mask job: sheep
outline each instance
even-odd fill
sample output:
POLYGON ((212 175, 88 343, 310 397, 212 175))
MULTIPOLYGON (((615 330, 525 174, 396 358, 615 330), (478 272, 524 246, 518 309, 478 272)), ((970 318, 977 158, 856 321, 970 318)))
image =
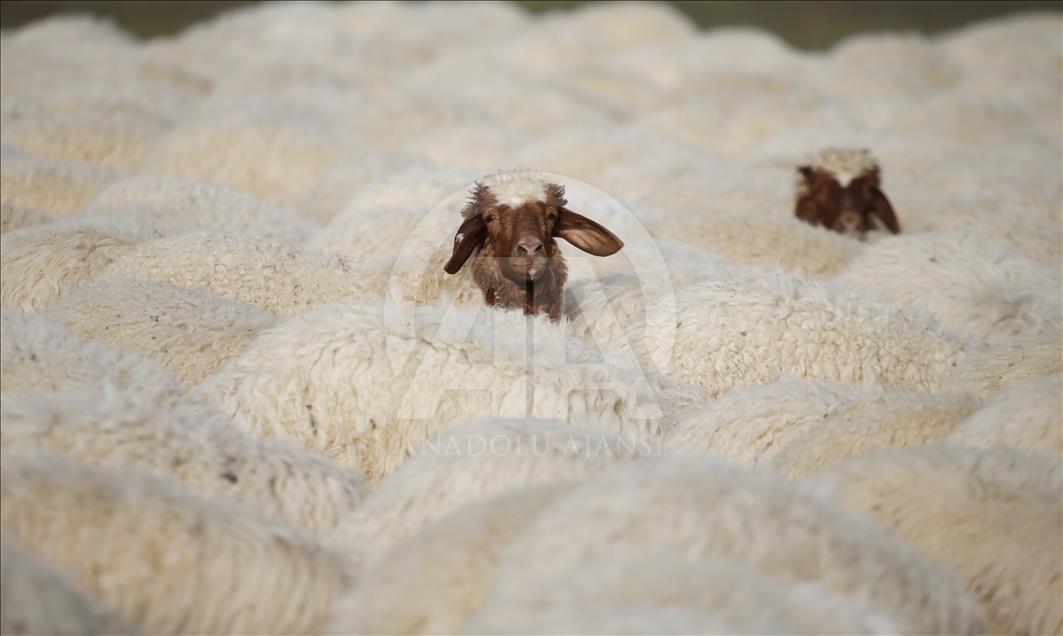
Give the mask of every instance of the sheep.
POLYGON ((393 258, 423 222, 432 223, 432 232, 426 233, 426 238, 451 229, 453 216, 429 213, 437 208, 448 207, 459 202, 463 196, 462 191, 468 183, 468 175, 462 171, 408 167, 403 170, 398 170, 367 185, 347 199, 324 228, 320 229, 307 246, 337 254, 346 258, 361 259, 389 256, 393 258))
POLYGON ((334 11, 327 11, 324 5, 311 3, 299 5, 265 5, 258 7, 247 7, 226 13, 213 20, 201 22, 184 31, 176 37, 153 41, 145 48, 144 55, 154 63, 179 68, 199 79, 211 88, 246 64, 273 51, 284 52, 293 57, 313 51, 316 47, 308 45, 326 46, 333 41, 337 31, 334 11), (254 57, 246 55, 249 50, 259 51, 254 57))
POLYGON ((207 232, 189 232, 138 245, 115 258, 97 276, 100 281, 128 280, 151 281, 204 290, 226 299, 248 303, 266 311, 281 315, 290 315, 316 305, 362 294, 373 289, 372 284, 352 262, 334 255, 299 248, 285 243, 235 235, 220 235, 207 232))
MULTIPOLYGON (((564 127, 554 134, 530 144, 514 156, 513 164, 539 166, 543 171, 589 182, 598 183, 598 177, 608 170, 640 163, 656 158, 670 167, 704 159, 689 147, 675 141, 662 139, 643 132, 625 129, 617 130, 614 126, 602 125, 571 128, 564 127)), ((618 190, 616 194, 627 197, 625 190, 618 190)), ((646 187, 640 183, 630 185, 646 187)))
POLYGON ((93 95, 95 100, 63 99, 52 103, 63 108, 95 108, 151 112, 177 105, 170 113, 179 112, 208 88, 188 73, 169 65, 146 59, 145 50, 136 39, 123 32, 108 20, 81 15, 66 14, 53 16, 23 27, 9 37, 5 33, 1 58, 3 95, 17 97, 30 96, 71 97, 70 89, 93 95), (116 94, 129 101, 113 100, 116 94), (106 92, 100 92, 99 87, 106 87, 106 92), (56 46, 55 42, 63 42, 64 46, 56 46))
POLYGON ((904 307, 926 310, 951 331, 989 342, 997 342, 1041 330, 1056 333, 1060 327, 1063 307, 1060 296, 1060 277, 1057 266, 1033 262, 1008 246, 965 231, 939 231, 922 233, 895 240, 887 238, 867 247, 839 276, 839 280, 879 294, 904 307))
POLYGON ((960 424, 949 434, 945 441, 959 445, 986 448, 1002 446, 1049 453, 1063 457, 1063 380, 1063 376, 1057 374, 1030 378, 1015 382, 992 398, 981 408, 960 424))
POLYGON ((101 342, 159 361, 183 384, 191 386, 208 376, 227 360, 241 352, 259 333, 276 321, 274 316, 249 304, 222 299, 198 289, 181 288, 162 283, 121 280, 104 280, 85 283, 75 288, 41 312, 45 318, 66 326, 71 332, 86 340, 101 342))
POLYGON ((774 268, 777 264, 788 270, 818 278, 829 278, 834 276, 860 254, 861 246, 831 233, 786 219, 763 215, 742 213, 713 215, 708 218, 698 215, 673 215, 649 224, 649 229, 654 235, 667 237, 704 248, 738 263, 754 265, 764 268, 774 268))
POLYGON ((792 79, 784 91, 779 88, 779 81, 742 83, 733 81, 733 71, 714 74, 702 73, 692 84, 701 91, 692 94, 675 96, 673 100, 678 102, 641 115, 632 123, 632 128, 642 133, 693 145, 705 152, 736 158, 748 157, 758 144, 791 129, 838 124, 842 116, 825 96, 809 88, 807 80, 802 82, 800 77, 792 79))
POLYGON ((623 242, 605 227, 567 208, 564 186, 546 181, 544 174, 513 172, 490 175, 477 182, 468 204, 462 211, 463 222, 455 235, 453 253, 443 270, 455 275, 476 251, 471 265, 473 278, 482 291, 486 305, 522 310, 529 315, 544 313, 555 321, 560 319, 564 300, 563 289, 567 275, 565 262, 554 241, 555 236, 561 237, 580 249, 595 256, 610 256, 623 248, 623 242))
POLYGON ((40 211, 35 209, 17 206, 7 203, 0 203, 0 234, 13 230, 34 225, 39 225, 51 222, 52 220, 49 216, 40 211))
MULTIPOLYGON (((633 348, 640 361, 680 382, 696 384, 712 399, 735 387, 772 382, 786 376, 810 380, 830 380, 893 388, 936 390, 948 370, 953 370, 976 344, 946 332, 933 320, 903 311, 844 286, 814 283, 779 272, 766 273, 727 267, 676 286, 650 285, 644 288, 637 277, 627 276, 615 282, 623 298, 631 287, 643 293, 646 308, 669 304, 672 309, 644 324, 615 325, 609 320, 601 330, 590 329, 595 341, 613 350, 633 348)), ((598 302, 583 309, 581 319, 594 326, 600 319, 598 302)), ((623 310, 614 315, 621 318, 630 314, 623 310)))
POLYGON ((54 218, 60 218, 75 215, 97 194, 104 189, 114 176, 110 171, 90 166, 76 163, 51 160, 23 153, 8 145, 3 145, 0 149, 0 202, 20 208, 29 208, 54 218))
POLYGON ((84 342, 63 327, 36 315, 31 317, 3 306, 0 310, 0 392, 5 396, 41 391, 82 390, 98 389, 108 383, 123 390, 142 395, 159 396, 160 400, 178 400, 184 392, 175 378, 157 363, 98 343, 84 342))
MULTIPOLYGON (((1024 89, 1043 84, 1053 87, 1060 85, 1058 58, 1054 53, 1060 26, 1059 14, 1054 12, 1015 14, 997 20, 970 25, 945 34, 939 41, 939 46, 951 60, 966 71, 964 78, 966 84, 981 87, 989 94, 996 94, 1002 86, 1020 86, 1024 89)), ((1055 118, 1058 108, 1048 116, 1055 118)))
POLYGON ((147 633, 306 633, 320 628, 334 600, 348 589, 351 576, 343 559, 324 550, 304 534, 289 527, 268 522, 233 507, 215 505, 193 497, 173 483, 125 467, 112 470, 90 467, 46 456, 23 459, 5 458, 0 469, 0 524, 5 540, 28 554, 39 557, 73 579, 95 599, 116 608, 120 617, 147 633))
POLYGON ((316 533, 324 533, 361 500, 361 480, 342 472, 326 460, 279 442, 258 442, 230 432, 231 422, 209 405, 184 391, 173 377, 156 363, 97 343, 83 342, 60 326, 37 316, 28 317, 3 307, 0 311, 0 388, 3 398, 2 448, 21 455, 44 448, 52 452, 102 464, 140 463, 146 469, 175 477, 220 496, 230 495, 272 516, 282 517, 316 533), (100 429, 100 422, 112 422, 111 428, 100 429), (160 435, 166 444, 156 446, 160 435))
POLYGON ((693 39, 695 32, 690 21, 673 9, 645 4, 629 6, 616 4, 599 7, 585 7, 570 14, 545 16, 518 32, 491 47, 496 58, 507 64, 536 75, 545 76, 555 75, 566 68, 591 64, 615 51, 638 45, 687 39, 693 39), (546 50, 542 45, 543 40, 550 40, 551 46, 546 50))
POLYGON ((461 508, 460 513, 446 516, 406 541, 393 546, 360 573, 359 587, 337 600, 324 631, 329 634, 378 633, 428 634, 454 633, 481 607, 489 592, 491 582, 501 551, 523 531, 549 503, 567 491, 565 484, 540 484, 461 508))
POLYGON ((318 229, 315 223, 300 217, 295 211, 274 206, 224 186, 156 175, 139 175, 113 181, 88 203, 83 215, 92 217, 124 215, 149 220, 170 226, 226 234, 245 234, 253 237, 301 245, 318 229))
MULTIPOLYGON (((401 159, 395 154, 370 146, 355 156, 344 158, 323 174, 319 180, 298 200, 295 207, 304 218, 324 224, 329 224, 352 201, 358 198, 364 192, 387 180, 390 176, 401 173, 409 167, 409 160, 401 159)), ((468 180, 462 179, 461 185, 468 180)), ((428 204, 434 204, 437 198, 428 204)))
POLYGON ((967 395, 934 394, 901 390, 883 390, 831 382, 800 382, 785 380, 771 384, 734 389, 684 418, 666 440, 668 449, 685 454, 715 454, 746 468, 769 466, 790 479, 796 479, 815 472, 828 462, 858 454, 874 448, 918 445, 941 440, 978 408, 978 401, 967 395))
POLYGON ((976 192, 945 195, 939 193, 909 194, 906 207, 917 206, 920 212, 909 224, 909 229, 915 231, 935 231, 939 235, 945 235, 941 230, 959 231, 978 243, 986 242, 1015 250, 1028 258, 1044 263, 1058 263, 1063 253, 1060 222, 1049 214, 1045 214, 1038 209, 1045 205, 1034 201, 1035 195, 1028 191, 1021 194, 994 188, 981 187, 976 192))
POLYGON ((482 173, 505 163, 533 138, 531 134, 504 123, 477 122, 460 126, 450 126, 435 129, 408 141, 403 147, 403 151, 413 157, 435 166, 442 166, 482 173))
POLYGON ((10 547, 3 540, 0 544, 0 588, 2 595, 0 606, 0 633, 11 636, 45 634, 68 636, 88 635, 93 636, 112 636, 137 633, 134 629, 118 618, 112 610, 93 601, 65 577, 45 564, 10 547))
MULTIPOLYGON (((538 617, 532 621, 507 625, 503 628, 492 626, 492 634, 603 634, 628 635, 649 634, 726 634, 787 632, 778 620, 754 619, 745 622, 733 621, 728 622, 708 612, 666 607, 628 607, 622 608, 611 608, 607 613, 591 615, 585 612, 564 612, 538 617)), ((461 633, 476 634, 486 633, 476 623, 461 633)))
POLYGON ((345 147, 336 137, 310 123, 267 110, 247 109, 187 119, 176 126, 154 145, 150 154, 144 158, 144 169, 170 176, 212 181, 247 193, 269 203, 282 206, 294 206, 345 154, 345 147))
POLYGON ((850 37, 838 43, 819 67, 817 72, 809 77, 810 83, 841 109, 858 128, 888 129, 899 113, 907 109, 917 109, 936 95, 949 91, 962 78, 959 70, 937 45, 918 34, 893 34, 885 33, 850 37))
POLYGON ((824 227, 847 236, 863 239, 868 231, 877 229, 877 223, 882 223, 892 234, 898 234, 901 229, 892 205, 882 191, 879 165, 867 149, 826 148, 814 157, 810 163, 800 166, 795 207, 795 215, 804 222, 824 227))
POLYGON ((710 461, 671 460, 639 461, 571 485, 543 485, 462 509, 388 551, 363 572, 360 589, 337 605, 330 627, 345 633, 453 633, 493 599, 520 599, 523 594, 556 582, 597 562, 617 562, 635 555, 669 555, 691 564, 720 559, 736 562, 783 583, 812 582, 828 593, 846 598, 857 606, 869 606, 893 620, 899 633, 979 633, 982 627, 978 612, 952 576, 868 520, 836 510, 822 500, 769 475, 738 471, 710 461))
POLYGON ((402 60, 404 69, 415 68, 420 64, 455 49, 503 40, 507 35, 517 33, 530 22, 528 16, 521 8, 507 3, 483 2, 464 5, 459 4, 429 3, 400 5, 400 12, 393 14, 400 28, 377 28, 365 33, 366 12, 375 16, 386 11, 351 5, 338 12, 344 34, 354 32, 364 35, 361 39, 368 47, 385 51, 388 58, 402 60))
POLYGON ((50 95, 29 95, 13 96, 3 118, 0 141, 22 151, 57 161, 80 162, 111 171, 131 171, 139 169, 150 150, 169 128, 172 122, 166 115, 144 106, 164 102, 168 96, 156 94, 150 97, 116 95, 112 86, 81 81, 73 88, 50 95))
POLYGON ((196 392, 219 406, 242 430, 266 437, 282 437, 321 453, 354 470, 360 466, 371 482, 394 471, 425 439, 460 422, 479 417, 533 417, 566 419, 575 428, 596 427, 632 441, 656 439, 663 432, 672 411, 700 399, 700 393, 662 377, 644 375, 634 360, 624 354, 597 350, 588 342, 570 336, 543 315, 529 320, 518 312, 491 312, 481 307, 458 307, 442 304, 409 307, 390 300, 327 305, 292 316, 263 333, 249 348, 202 382, 196 392))
MULTIPOLYGON (((511 133, 518 131, 537 138, 550 135, 555 131, 559 121, 564 121, 572 128, 603 125, 609 117, 601 109, 547 81, 530 76, 523 76, 513 69, 496 64, 491 60, 476 60, 475 56, 467 53, 447 56, 415 70, 404 78, 401 89, 413 99, 421 99, 425 92, 435 100, 442 91, 458 105, 463 105, 472 112, 483 113, 485 121, 481 124, 511 133), (474 84, 464 81, 473 72, 478 79, 474 84), (535 94, 535 100, 528 100, 529 90, 535 94)), ((420 134, 410 139, 416 143, 422 138, 420 134)))
POLYGON ((932 560, 950 567, 960 576, 985 613, 991 633, 1043 634, 1058 633, 1063 629, 1063 608, 1058 601, 1063 595, 1063 566, 1057 556, 1063 552, 1063 516, 1060 502, 1063 495, 1063 469, 1058 458, 1002 448, 984 450, 945 446, 879 451, 841 462, 812 478, 812 483, 845 508, 868 513, 932 560))
POLYGON ((993 344, 969 348, 965 355, 942 376, 940 388, 947 391, 972 393, 984 398, 992 396, 1016 382, 1029 378, 1063 373, 1063 343, 1057 333, 1046 332, 1024 335, 993 344))
POLYGON ((590 430, 578 434, 566 424, 554 421, 529 418, 476 421, 447 431, 422 443, 422 448, 397 471, 380 481, 362 504, 336 527, 328 543, 349 557, 359 554, 366 561, 415 535, 421 528, 463 506, 530 485, 581 480, 587 476, 660 452, 658 445, 645 441, 633 444, 615 436, 590 430))
POLYGON ((841 595, 828 593, 815 583, 789 584, 758 573, 754 568, 722 559, 689 563, 670 555, 649 552, 610 560, 594 560, 557 578, 522 592, 514 598, 491 599, 463 626, 462 633, 483 634, 518 633, 716 633, 705 628, 718 620, 731 627, 718 633, 845 633, 897 633, 898 628, 890 618, 867 605, 841 595), (676 632, 646 625, 647 632, 632 631, 631 616, 663 619, 677 613, 692 621, 676 632))
POLYGON ((49 224, 32 226, 4 233, 0 238, 0 300, 5 306, 29 312, 35 311, 62 296, 69 288, 82 281, 92 278, 122 253, 136 245, 163 236, 164 230, 150 223, 125 219, 101 219, 91 220, 70 219, 49 224))
POLYGON ((98 389, 67 390, 57 393, 41 392, 0 398, 0 412, 3 416, 0 434, 4 456, 14 458, 50 454, 102 467, 134 466, 141 471, 177 480, 199 495, 231 501, 272 519, 286 522, 322 536, 361 503, 364 493, 360 476, 346 472, 323 458, 277 440, 261 440, 240 434, 221 413, 191 399, 159 400, 150 395, 127 392, 109 382, 98 389))

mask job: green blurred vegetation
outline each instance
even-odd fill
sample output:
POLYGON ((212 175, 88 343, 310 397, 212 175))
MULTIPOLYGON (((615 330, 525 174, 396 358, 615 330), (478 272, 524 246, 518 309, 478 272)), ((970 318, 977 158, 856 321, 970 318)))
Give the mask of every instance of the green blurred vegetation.
MULTIPOLYGON (((723 26, 753 26, 773 32, 797 47, 811 50, 827 48, 848 35, 868 31, 892 31, 934 33, 991 17, 1023 11, 1063 11, 1063 0, 997 0, 929 2, 917 0, 878 1, 782 0, 757 1, 671 2, 703 28, 723 26)), ((256 3, 250 0, 3 0, 0 4, 0 28, 11 29, 43 17, 63 13, 84 13, 108 17, 125 29, 142 37, 174 34, 193 23, 237 7, 256 3)), ((586 3, 577 1, 530 0, 517 3, 535 12, 566 10, 586 3)))

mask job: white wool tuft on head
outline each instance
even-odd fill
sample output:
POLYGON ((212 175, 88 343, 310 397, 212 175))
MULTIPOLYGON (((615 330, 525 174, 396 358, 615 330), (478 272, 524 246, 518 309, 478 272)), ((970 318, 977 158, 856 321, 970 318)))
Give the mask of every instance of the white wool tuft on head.
POLYGON ((830 173, 844 186, 849 184, 853 179, 871 170, 877 169, 878 165, 868 149, 829 148, 825 148, 809 161, 814 168, 821 169, 830 173))
POLYGON ((549 182, 541 172, 526 170, 513 170, 509 171, 500 171, 494 174, 483 177, 477 183, 488 188, 499 202, 509 205, 518 205, 526 202, 544 199, 549 182))

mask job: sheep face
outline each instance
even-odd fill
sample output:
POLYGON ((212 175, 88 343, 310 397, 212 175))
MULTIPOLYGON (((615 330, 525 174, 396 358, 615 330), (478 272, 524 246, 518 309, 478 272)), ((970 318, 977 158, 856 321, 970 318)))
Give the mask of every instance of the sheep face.
POLYGON ((556 319, 560 316, 561 289, 565 280, 565 265, 555 240, 559 236, 582 250, 597 256, 611 255, 623 247, 622 241, 601 225, 568 209, 563 186, 544 181, 533 175, 508 173, 489 177, 476 184, 469 202, 462 211, 464 221, 455 235, 452 256, 443 269, 450 274, 457 273, 474 252, 478 251, 473 264, 474 279, 481 288, 488 303, 510 308, 523 307, 527 313, 548 313, 556 319))
POLYGON ((868 231, 876 229, 880 221, 891 233, 900 233, 900 227, 890 202, 880 188, 880 178, 877 164, 864 168, 854 176, 850 177, 820 166, 806 165, 798 168, 799 176, 798 194, 795 211, 796 217, 814 225, 819 225, 840 233, 862 239, 868 231))
POLYGON ((494 253, 501 271, 506 278, 518 283, 539 279, 547 269, 549 259, 556 258, 558 251, 553 236, 553 230, 559 218, 559 208, 555 205, 549 205, 544 201, 529 201, 513 206, 500 203, 489 208, 481 214, 486 227, 487 239, 495 246, 494 253))

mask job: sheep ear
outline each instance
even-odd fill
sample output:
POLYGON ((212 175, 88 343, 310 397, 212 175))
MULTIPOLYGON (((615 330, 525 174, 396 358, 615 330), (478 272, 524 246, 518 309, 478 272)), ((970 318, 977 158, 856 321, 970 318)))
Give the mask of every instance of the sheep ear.
POLYGON ((620 250, 623 246, 623 242, 605 227, 562 206, 559 210, 559 216, 554 228, 554 235, 564 239, 581 250, 596 256, 609 256, 620 250))
POLYGON ((449 274, 456 274, 466 262, 476 248, 481 246, 486 238, 486 225, 482 217, 477 214, 465 220, 459 228, 454 239, 453 251, 451 257, 445 265, 444 270, 449 274))
POLYGON ((871 213, 884 223, 891 233, 898 234, 901 229, 893 208, 885 194, 877 187, 873 186, 870 188, 871 196, 871 213))

